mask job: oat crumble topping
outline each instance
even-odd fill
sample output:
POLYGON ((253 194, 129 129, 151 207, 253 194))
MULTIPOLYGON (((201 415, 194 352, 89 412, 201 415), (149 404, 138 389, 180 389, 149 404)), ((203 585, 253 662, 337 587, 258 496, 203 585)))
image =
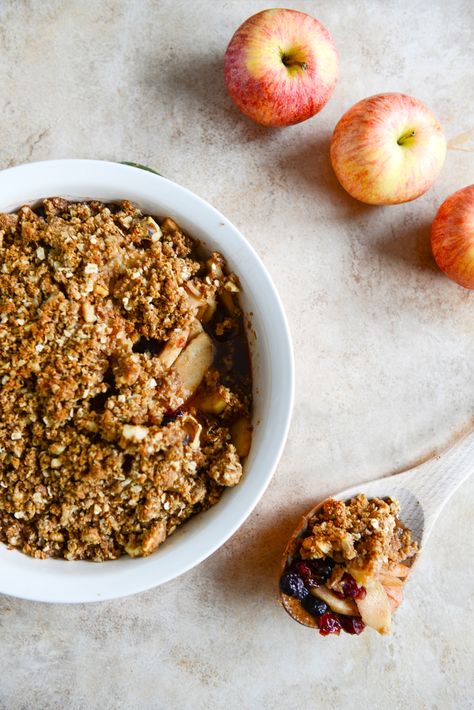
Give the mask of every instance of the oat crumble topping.
POLYGON ((370 574, 378 573, 383 568, 398 564, 413 556, 417 550, 417 544, 412 541, 410 531, 403 525, 398 516, 400 509, 398 501, 388 498, 384 500, 376 498, 369 499, 361 494, 345 502, 332 499, 326 500, 308 525, 308 534, 302 539, 300 552, 303 559, 331 557, 342 563, 348 563, 370 574))
POLYGON ((0 214, 0 541, 37 558, 54 557, 103 561, 124 555, 150 555, 185 519, 217 503, 224 488, 238 484, 242 475, 241 460, 249 451, 251 432, 251 375, 242 317, 238 302, 239 280, 226 272, 223 258, 215 252, 207 259, 200 257, 197 246, 170 217, 159 223, 126 201, 115 206, 95 202, 71 203, 61 198, 49 198, 36 209, 24 206, 14 214, 0 214))

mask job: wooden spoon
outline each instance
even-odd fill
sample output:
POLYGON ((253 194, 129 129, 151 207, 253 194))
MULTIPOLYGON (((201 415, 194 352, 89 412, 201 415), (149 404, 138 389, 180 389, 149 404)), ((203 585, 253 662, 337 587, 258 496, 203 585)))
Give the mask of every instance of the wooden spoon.
MULTIPOLYGON (((400 506, 400 519, 410 530, 419 547, 418 554, 411 560, 411 567, 417 561, 438 517, 445 505, 456 490, 474 471, 474 431, 471 431, 450 448, 441 454, 400 474, 383 478, 353 487, 331 497, 340 500, 347 500, 362 492, 370 499, 389 497, 398 499, 400 506)), ((282 558, 281 574, 290 558, 294 556, 298 548, 299 539, 304 535, 309 521, 322 505, 322 501, 303 516, 288 543, 282 558)), ((305 611, 298 600, 280 593, 280 599, 286 611, 299 623, 314 628, 318 627, 315 618, 305 611)))

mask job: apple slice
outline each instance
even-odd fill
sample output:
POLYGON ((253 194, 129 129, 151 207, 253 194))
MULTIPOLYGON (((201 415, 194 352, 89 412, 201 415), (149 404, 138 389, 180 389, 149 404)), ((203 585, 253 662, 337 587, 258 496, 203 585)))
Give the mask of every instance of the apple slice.
POLYGON ((327 587, 322 586, 318 587, 315 587, 310 590, 311 594, 325 602, 333 611, 340 614, 353 616, 354 615, 359 615, 356 604, 351 599, 342 599, 337 596, 330 590, 327 587))
POLYGON ((389 599, 385 590, 381 582, 373 576, 369 576, 357 570, 350 569, 350 574, 355 578, 357 583, 364 586, 367 592, 365 598, 355 600, 358 609, 361 617, 365 624, 375 629, 381 634, 386 634, 390 633, 391 621, 391 608, 389 599))
POLYGON ((188 339, 189 341, 193 339, 198 335, 203 332, 203 328, 201 322, 196 318, 194 318, 191 322, 189 328, 189 335, 188 339))
POLYGON ((217 300, 215 294, 210 294, 206 301, 206 306, 199 313, 201 319, 203 323, 208 323, 213 317, 216 311, 217 307, 217 300))
POLYGON ((173 370, 177 373, 183 385, 185 399, 188 399, 197 389, 203 379, 213 360, 213 345, 210 337, 204 332, 202 332, 191 340, 176 360, 173 366, 173 370))
POLYGON ((392 611, 396 610, 403 600, 403 590, 406 579, 401 579, 393 575, 391 572, 381 572, 376 576, 381 583, 389 599, 392 611))
POLYGON ((386 584, 382 584, 383 587, 388 597, 390 602, 394 602, 397 609, 403 600, 403 590, 401 587, 393 586, 386 584))
POLYGON ((234 445, 240 458, 245 458, 248 454, 251 446, 252 428, 251 423, 247 417, 242 417, 235 421, 231 427, 231 437, 234 445))
POLYGON ((216 292, 209 287, 199 286, 191 281, 188 281, 185 287, 189 307, 202 322, 207 323, 212 319, 217 307, 216 292))
POLYGON ((188 282, 185 288, 187 295, 187 300, 189 308, 194 311, 195 315, 198 315, 201 310, 205 309, 206 305, 206 302, 201 293, 192 283, 188 282))
POLYGON ((389 586, 399 587, 403 587, 405 582, 393 575, 389 573, 385 572, 379 572, 377 577, 384 587, 389 586))
POLYGON ((189 336, 189 328, 183 329, 176 329, 171 335, 168 341, 162 350, 158 358, 166 369, 170 368, 179 356, 185 346, 189 336))
POLYGON ((398 564, 391 566, 387 573, 396 577, 401 578, 405 578, 409 575, 412 568, 400 563, 396 563, 398 564))
POLYGON ((396 611, 399 605, 399 602, 396 601, 391 597, 387 595, 391 611, 392 614, 396 611))
POLYGON ((225 308, 232 317, 238 314, 238 308, 234 302, 231 292, 227 290, 223 287, 220 287, 218 292, 221 301, 225 308))
POLYGON ((217 390, 209 392, 199 393, 193 401, 194 406, 200 411, 206 413, 219 415, 225 409, 227 402, 217 390))

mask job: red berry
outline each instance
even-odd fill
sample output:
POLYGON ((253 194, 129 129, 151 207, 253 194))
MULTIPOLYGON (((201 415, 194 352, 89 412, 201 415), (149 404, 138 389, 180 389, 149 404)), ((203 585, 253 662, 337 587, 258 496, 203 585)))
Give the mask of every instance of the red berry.
POLYGON ((359 635, 365 629, 365 625, 361 618, 353 616, 339 615, 339 621, 344 631, 350 634, 354 634, 359 635))
POLYGON ((342 598, 363 599, 366 595, 366 589, 362 586, 358 586, 354 578, 349 573, 345 572, 342 578, 342 598))
POLYGON ((297 572, 303 579, 308 578, 311 574, 311 570, 309 566, 303 562, 300 562, 297 566, 297 572))
POLYGON ((335 634, 339 635, 341 629, 341 625, 338 618, 333 613, 327 613, 322 615, 319 619, 319 633, 324 636, 331 634, 335 634))
POLYGON ((311 567, 307 564, 303 562, 299 562, 296 568, 297 573, 304 581, 306 586, 309 588, 319 586, 320 583, 313 573, 311 567))

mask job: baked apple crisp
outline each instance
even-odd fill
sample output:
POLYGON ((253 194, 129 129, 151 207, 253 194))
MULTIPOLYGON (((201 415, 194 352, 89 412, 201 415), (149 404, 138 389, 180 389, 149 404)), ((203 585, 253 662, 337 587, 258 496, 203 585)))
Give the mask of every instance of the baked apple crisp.
POLYGON ((300 535, 292 541, 290 555, 280 583, 285 605, 293 617, 308 625, 317 626, 322 635, 339 634, 341 629, 352 634, 360 634, 367 624, 383 634, 390 632, 391 615, 402 601, 403 587, 410 571, 410 563, 404 564, 417 553, 418 548, 409 531, 399 518, 400 506, 395 499, 368 499, 363 494, 346 501, 328 499, 319 508, 300 535))
POLYGON ((0 541, 31 556, 104 561, 126 554, 134 557, 151 554, 185 519, 216 504, 225 488, 240 483, 243 458, 248 454, 251 436, 251 372, 242 313, 238 305, 239 279, 227 271, 221 254, 202 255, 199 246, 170 217, 159 222, 127 202, 107 205, 96 201, 76 203, 52 197, 35 209, 25 206, 13 214, 0 214, 0 541))

